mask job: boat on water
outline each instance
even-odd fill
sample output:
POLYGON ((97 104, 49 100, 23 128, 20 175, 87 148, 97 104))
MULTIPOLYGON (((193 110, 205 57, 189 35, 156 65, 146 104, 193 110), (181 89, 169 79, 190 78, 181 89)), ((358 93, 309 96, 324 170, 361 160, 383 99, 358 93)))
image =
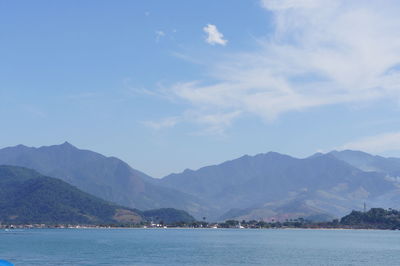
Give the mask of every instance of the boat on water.
POLYGON ((242 229, 246 228, 245 227, 241 225, 241 222, 239 222, 236 228, 242 229))

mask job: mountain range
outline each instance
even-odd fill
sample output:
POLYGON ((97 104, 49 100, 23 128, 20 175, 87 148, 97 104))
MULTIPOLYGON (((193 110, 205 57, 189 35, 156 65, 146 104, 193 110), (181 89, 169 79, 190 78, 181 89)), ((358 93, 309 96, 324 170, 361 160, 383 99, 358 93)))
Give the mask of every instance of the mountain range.
POLYGON ((148 221, 162 222, 169 224, 180 222, 192 222, 196 220, 185 211, 169 208, 156 209, 144 211, 121 206, 111 203, 82 191, 75 187, 59 179, 42 175, 34 170, 22 167, 14 166, 3 166, 0 166, 0 224, 45 224, 49 225, 64 224, 135 224, 148 221))
POLYGON ((353 210, 362 209, 365 202, 370 207, 396 208, 400 202, 400 159, 377 156, 358 151, 334 151, 324 154, 320 153, 301 159, 273 152, 251 156, 246 155, 239 158, 216 165, 208 166, 195 170, 186 170, 181 173, 172 174, 160 179, 155 179, 131 167, 117 158, 104 156, 91 151, 78 149, 67 142, 60 145, 32 148, 21 145, 0 149, 0 164, 14 165, 32 168, 43 174, 57 177, 93 195, 124 206, 146 210, 157 208, 175 208, 187 211, 198 219, 216 220, 231 219, 248 219, 281 220, 302 217, 314 220, 324 220, 344 215, 353 210))
POLYGON ((154 184, 153 178, 139 171, 132 168, 124 162, 114 157, 106 157, 98 153, 87 150, 79 149, 67 142, 60 145, 46 146, 38 148, 28 147, 21 145, 0 149, 0 165, 11 165, 20 166, 36 170, 40 173, 45 175, 59 178, 66 182, 71 184, 84 191, 93 195, 118 204, 137 209, 144 210, 173 207, 180 209, 184 209, 196 214, 202 211, 204 204, 197 198, 174 189, 161 186, 154 184))
POLYGON ((362 208, 364 202, 371 206, 377 204, 387 207, 393 207, 397 205, 398 185, 395 177, 391 177, 384 171, 365 171, 346 161, 348 157, 361 159, 358 152, 344 151, 325 154, 316 154, 304 159, 295 158, 277 153, 271 152, 254 156, 246 156, 217 165, 204 167, 196 171, 187 170, 179 174, 172 174, 160 180, 161 185, 174 188, 197 197, 205 199, 222 213, 220 219, 234 218, 241 219, 275 219, 280 220, 301 217, 317 220, 323 220, 333 217, 338 217, 346 214, 349 210, 362 208))
POLYGON ((63 181, 55 178, 44 176, 33 170, 21 167, 11 166, 0 166, 0 221, 5 224, 9 223, 14 224, 99 224, 122 223, 138 223, 144 220, 141 214, 135 210, 123 207, 110 203, 86 193, 63 181))

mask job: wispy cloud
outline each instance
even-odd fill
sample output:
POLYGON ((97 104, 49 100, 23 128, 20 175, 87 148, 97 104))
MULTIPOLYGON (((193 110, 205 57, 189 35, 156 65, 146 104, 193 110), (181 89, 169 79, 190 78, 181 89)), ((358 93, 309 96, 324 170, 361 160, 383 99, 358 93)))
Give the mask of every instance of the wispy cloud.
POLYGON ((194 123, 202 127, 202 129, 196 131, 193 135, 215 135, 224 136, 226 128, 228 128, 236 118, 240 116, 240 111, 227 112, 223 113, 208 113, 200 112, 193 110, 189 110, 180 116, 175 116, 167 117, 163 119, 154 121, 155 120, 143 121, 142 124, 151 129, 158 131, 167 129, 172 128, 181 123, 194 123))
POLYGON ((156 38, 156 42, 159 42, 161 38, 166 36, 165 32, 161 30, 156 30, 158 31, 155 31, 156 38))
POLYGON ((178 117, 169 117, 158 121, 144 121, 143 124, 148 127, 154 130, 160 130, 162 129, 174 127, 179 121, 181 119, 178 117))
POLYGON ((195 133, 195 135, 212 135, 225 136, 225 130, 230 127, 234 120, 241 115, 241 111, 237 111, 214 113, 210 113, 194 111, 187 111, 183 117, 185 119, 181 122, 193 122, 203 127, 203 128, 195 133))
POLYGON ((34 117, 39 118, 45 118, 48 116, 46 112, 41 109, 40 107, 30 104, 22 104, 21 103, 20 108, 28 114, 34 117))
POLYGON ((220 32, 219 31, 216 26, 212 24, 209 24, 203 28, 203 31, 208 34, 207 35, 206 42, 212 45, 218 44, 224 46, 226 45, 228 41, 225 39, 224 38, 223 34, 220 32))
POLYGON ((393 151, 400 151, 400 132, 388 132, 390 133, 385 133, 373 136, 364 137, 364 138, 347 143, 337 149, 341 150, 348 149, 356 150, 360 150, 372 153, 379 153, 393 151))
MULTIPOLYGON (((328 4, 329 2, 330 1, 324 0, 326 1, 316 0, 261 0, 261 3, 264 8, 271 10, 285 10, 295 8, 313 8, 317 7, 322 4, 328 4)), ((334 2, 336 0, 331 0, 330 2, 334 2)))
MULTIPOLYGON (((181 82, 172 85, 168 92, 170 96, 180 100, 191 106, 189 110, 206 115, 226 113, 237 113, 234 119, 246 114, 258 116, 267 121, 274 119, 285 112, 305 110, 309 108, 335 104, 350 104, 374 101, 378 99, 398 100, 400 95, 400 36, 398 32, 400 25, 400 5, 395 1, 389 0, 384 2, 332 0, 266 0, 261 2, 263 8, 272 15, 274 30, 267 36, 258 39, 259 48, 255 51, 231 54, 225 54, 222 60, 215 60, 207 71, 212 74, 209 80, 181 82)), ((203 29, 210 33, 207 42, 225 44, 216 27, 211 24, 203 29)))

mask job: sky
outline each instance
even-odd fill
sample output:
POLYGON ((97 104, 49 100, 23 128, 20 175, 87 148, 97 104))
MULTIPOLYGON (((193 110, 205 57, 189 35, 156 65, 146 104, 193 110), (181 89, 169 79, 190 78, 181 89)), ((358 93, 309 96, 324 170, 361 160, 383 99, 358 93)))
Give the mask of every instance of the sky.
POLYGON ((316 152, 347 149, 361 150, 375 154, 400 157, 400 33, 400 3, 396 0, 377 1, 361 0, 190 0, 103 1, 99 0, 42 1, 2 0, 0 6, 0 148, 20 144, 36 147, 70 142, 77 147, 120 158, 135 168, 155 177, 222 162, 242 156, 274 151, 304 158, 316 152))

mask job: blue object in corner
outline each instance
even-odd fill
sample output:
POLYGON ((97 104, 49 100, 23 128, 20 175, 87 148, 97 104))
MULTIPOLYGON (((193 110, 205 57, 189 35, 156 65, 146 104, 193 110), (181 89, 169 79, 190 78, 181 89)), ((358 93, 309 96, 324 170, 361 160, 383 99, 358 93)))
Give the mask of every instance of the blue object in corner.
POLYGON ((1 260, 0 258, 0 266, 14 266, 14 264, 12 264, 12 263, 5 260, 1 260))

